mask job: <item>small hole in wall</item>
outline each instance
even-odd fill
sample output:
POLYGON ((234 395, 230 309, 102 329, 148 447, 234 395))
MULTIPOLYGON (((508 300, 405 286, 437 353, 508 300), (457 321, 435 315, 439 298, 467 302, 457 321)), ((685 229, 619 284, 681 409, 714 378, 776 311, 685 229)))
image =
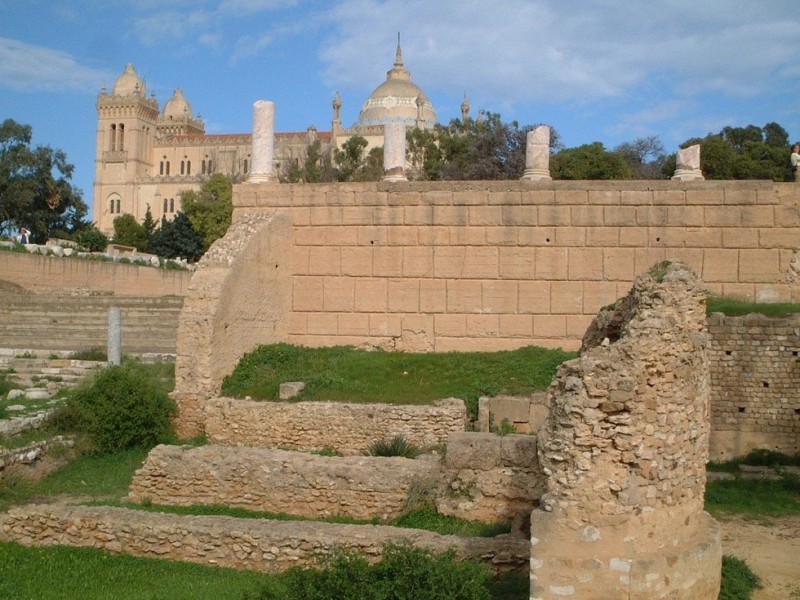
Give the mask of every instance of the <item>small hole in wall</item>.
POLYGON ((547 238, 546 239, 546 243, 550 243, 550 241, 551 241, 549 237, 547 238))
POLYGON ((798 415, 800 415, 800 408, 796 408, 795 410, 794 408, 794 413, 798 415))
POLYGON ((742 406, 738 407, 738 412, 741 413, 745 413, 746 411, 746 407, 742 406))
POLYGON ((656 237, 656 242, 660 242, 661 240, 661 238, 660 237, 656 237))
POLYGON ((793 357, 798 357, 800 354, 800 352, 796 351, 793 351, 792 353, 793 357))
POLYGON ((731 356, 733 352, 730 350, 726 350, 725 353, 727 356, 731 356))
POLYGON ((374 245, 374 240, 370 240, 370 245, 374 245))
POLYGON ((764 388, 769 388, 769 382, 765 381, 761 383, 764 388))

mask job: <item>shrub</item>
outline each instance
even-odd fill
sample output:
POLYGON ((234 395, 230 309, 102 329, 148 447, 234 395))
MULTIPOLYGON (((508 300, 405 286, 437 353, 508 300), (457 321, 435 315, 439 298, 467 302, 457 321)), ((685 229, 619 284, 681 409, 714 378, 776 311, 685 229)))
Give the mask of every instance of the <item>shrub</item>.
POLYGON ((299 598, 306 600, 446 600, 491 600, 488 587, 492 577, 488 567, 476 561, 459 561, 452 550, 441 554, 407 545, 386 546, 382 562, 371 564, 361 555, 351 551, 339 551, 328 560, 323 569, 295 568, 278 577, 276 582, 256 596, 256 600, 284 600, 299 598))
POLYGON ((387 441, 385 440, 377 440, 372 442, 368 448, 368 452, 371 456, 416 458, 421 452, 418 447, 407 440, 401 435, 397 435, 387 441))
POLYGON ((725 555, 722 561, 722 583, 718 600, 749 600, 752 596, 753 591, 761 587, 760 580, 744 561, 733 556, 725 555))
POLYGON ((90 383, 75 390, 68 400, 65 415, 61 415, 62 421, 75 421, 78 430, 87 433, 94 450, 98 452, 111 452, 131 448, 149 448, 170 438, 171 430, 169 419, 176 409, 174 403, 153 378, 137 362, 116 366, 112 366, 98 372, 90 383))
POLYGON ((98 361, 107 362, 107 352, 104 348, 95 347, 77 351, 70 354, 70 358, 75 360, 92 361, 98 361))
POLYGON ((108 237, 94 226, 93 226, 77 233, 75 237, 75 241, 89 252, 101 252, 105 251, 108 245, 109 241, 108 237))

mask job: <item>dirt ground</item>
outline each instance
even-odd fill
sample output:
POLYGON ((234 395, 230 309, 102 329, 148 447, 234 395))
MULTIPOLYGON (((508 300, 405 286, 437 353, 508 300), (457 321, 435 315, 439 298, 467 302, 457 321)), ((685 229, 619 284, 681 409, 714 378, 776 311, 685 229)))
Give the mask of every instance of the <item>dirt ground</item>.
POLYGON ((800 514, 783 517, 771 518, 758 521, 739 517, 724 520, 720 519, 723 533, 722 541, 723 553, 735 556, 746 561, 750 568, 761 578, 763 587, 754 594, 754 600, 800 600, 800 514))

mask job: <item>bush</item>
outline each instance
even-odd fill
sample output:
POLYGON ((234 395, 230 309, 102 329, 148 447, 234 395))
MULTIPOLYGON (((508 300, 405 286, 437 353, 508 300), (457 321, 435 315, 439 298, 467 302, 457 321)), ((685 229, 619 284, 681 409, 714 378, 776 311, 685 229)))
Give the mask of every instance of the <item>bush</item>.
POLYGON ((722 583, 718 600, 750 600, 752 596, 753 591, 761 587, 760 580, 744 561, 733 556, 725 555, 722 560, 722 583))
POLYGON ((137 362, 105 368, 97 373, 91 383, 75 390, 68 400, 65 413, 59 416, 60 422, 75 422, 78 430, 87 434, 94 450, 98 452, 111 452, 132 448, 149 448, 161 442, 169 440, 172 434, 169 419, 176 410, 174 403, 153 378, 137 362))
POLYGON ((368 454, 372 456, 391 457, 398 457, 415 458, 421 453, 418 447, 407 440, 401 435, 396 435, 388 441, 382 440, 378 440, 371 443, 368 449, 368 454))
POLYGON ((89 252, 101 252, 105 251, 108 245, 109 241, 108 237, 95 227, 95 226, 82 230, 75 235, 75 241, 89 252))
POLYGON ((476 561, 458 561, 453 550, 443 553, 438 553, 405 545, 385 547, 383 561, 372 565, 361 555, 351 551, 341 551, 333 555, 322 570, 295 568, 278 577, 274 584, 256 596, 255 600, 284 600, 301 598, 305 600, 440 600, 490 600, 489 585, 492 576, 488 567, 476 561))

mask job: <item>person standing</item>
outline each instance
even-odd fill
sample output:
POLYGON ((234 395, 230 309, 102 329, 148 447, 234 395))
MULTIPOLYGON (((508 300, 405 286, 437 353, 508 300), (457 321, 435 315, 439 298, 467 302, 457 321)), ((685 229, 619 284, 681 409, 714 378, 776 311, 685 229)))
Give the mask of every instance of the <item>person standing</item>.
POLYGON ((800 183, 800 144, 794 144, 791 149, 791 153, 790 160, 795 183, 800 183))

